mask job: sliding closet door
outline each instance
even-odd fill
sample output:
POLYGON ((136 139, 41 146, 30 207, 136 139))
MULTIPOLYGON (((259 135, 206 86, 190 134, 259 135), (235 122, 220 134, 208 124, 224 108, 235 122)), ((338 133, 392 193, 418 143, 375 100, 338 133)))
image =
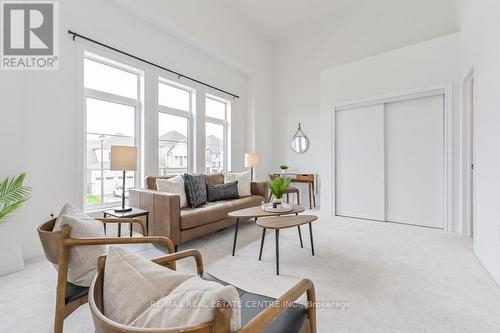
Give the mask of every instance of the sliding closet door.
POLYGON ((335 151, 336 189, 336 215, 378 220, 384 220, 384 114, 383 105, 344 110, 335 112, 336 133, 335 137, 336 147, 335 151))
POLYGON ((433 227, 444 228, 444 120, 444 95, 433 96, 385 104, 386 176, 386 220, 389 221, 433 227))

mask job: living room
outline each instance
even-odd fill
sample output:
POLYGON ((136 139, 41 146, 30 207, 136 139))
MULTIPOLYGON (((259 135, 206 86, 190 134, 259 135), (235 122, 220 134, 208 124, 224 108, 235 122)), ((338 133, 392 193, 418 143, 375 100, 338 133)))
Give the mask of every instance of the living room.
POLYGON ((5 157, 0 165, 0 332, 131 332, 148 331, 241 332, 500 332, 500 260, 500 229, 497 205, 500 160, 497 153, 500 70, 500 5, 494 0, 258 1, 63 0, 2 2, 1 121, 0 140, 5 157), (178 296, 184 301, 217 300, 224 304, 183 308, 156 304, 178 296), (206 293, 179 293, 188 284, 173 285, 176 276, 206 293))

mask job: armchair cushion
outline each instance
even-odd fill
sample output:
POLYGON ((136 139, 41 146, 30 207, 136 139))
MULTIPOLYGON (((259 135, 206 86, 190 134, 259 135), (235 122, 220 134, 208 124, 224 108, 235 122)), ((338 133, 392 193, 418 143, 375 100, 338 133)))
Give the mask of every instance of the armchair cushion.
MULTIPOLYGON (((107 245, 93 245, 91 246, 81 246, 71 247, 69 254, 68 267, 68 274, 67 281, 78 286, 89 287, 96 271, 97 259, 100 255, 107 253, 107 245)), ((89 217, 77 208, 68 203, 65 204, 56 220, 53 231, 57 231, 61 230, 62 226, 67 225, 71 226, 71 232, 70 236, 73 238, 86 238, 105 237, 103 226, 102 222, 89 217)))
MULTIPOLYGON (((289 308, 284 312, 268 327, 262 332, 266 333, 299 333, 308 317, 307 308, 303 305, 299 303, 294 303, 292 307, 289 308)), ((243 326, 265 309, 266 307, 271 306, 276 299, 270 297, 252 293, 236 288, 240 297, 241 309, 241 321, 243 326)), ((229 285, 228 283, 217 278, 205 272, 201 276, 204 280, 217 282, 223 285, 229 285)))
MULTIPOLYGON (((214 314, 213 302, 220 301, 227 301, 235 305, 239 300, 238 293, 233 286, 223 286, 219 283, 203 281, 199 276, 190 274, 180 273, 156 264, 142 257, 116 246, 111 246, 106 261, 106 267, 104 272, 103 295, 104 315, 114 321, 128 326, 146 328, 164 328, 179 327, 197 324, 213 320, 214 314)), ((241 321, 239 307, 234 307, 231 312, 231 331, 241 328, 241 321)))
POLYGON ((182 274, 156 264, 141 256, 137 255, 118 246, 110 246, 109 252, 106 261, 106 266, 103 285, 103 303, 106 317, 112 320, 125 325, 129 325, 142 313, 150 306, 152 301, 156 301, 167 295, 183 282, 194 275, 188 274, 182 274))

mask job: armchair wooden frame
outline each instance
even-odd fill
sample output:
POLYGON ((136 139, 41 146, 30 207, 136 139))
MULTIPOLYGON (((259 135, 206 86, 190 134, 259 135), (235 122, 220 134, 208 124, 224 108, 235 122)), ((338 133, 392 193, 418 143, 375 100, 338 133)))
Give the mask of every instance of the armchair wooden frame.
MULTIPOLYGON (((55 218, 39 226, 37 230, 47 259, 52 263, 57 265, 58 273, 56 292, 56 305, 55 312, 54 333, 62 333, 64 320, 66 318, 80 306, 88 302, 88 295, 86 294, 78 298, 66 303, 66 299, 69 252, 70 248, 74 246, 106 245, 115 244, 129 244, 154 243, 162 245, 167 248, 169 253, 174 253, 174 248, 173 244, 167 237, 150 237, 146 236, 142 237, 126 238, 103 237, 97 238, 70 238, 71 226, 64 225, 60 231, 53 231, 56 220, 55 218)), ((108 218, 104 219, 97 219, 105 223, 126 223, 139 224, 144 236, 146 234, 146 230, 141 219, 121 218, 120 219, 108 218)), ((171 263, 169 267, 175 270, 175 263, 171 263)))
MULTIPOLYGON (((89 292, 89 304, 91 312, 95 325, 96 333, 142 333, 146 332, 163 333, 230 333, 230 317, 231 305, 225 302, 221 302, 215 309, 214 320, 206 323, 180 328, 167 329, 157 328, 145 328, 129 327, 113 321, 104 316, 103 301, 103 286, 106 256, 101 256, 98 261, 98 271, 91 285, 89 292)), ((308 318, 304 322, 301 333, 317 333, 316 322, 315 291, 313 283, 308 279, 303 279, 279 298, 275 302, 273 306, 267 308, 261 312, 236 333, 252 333, 261 332, 267 327, 285 311, 304 293, 307 295, 307 312, 308 318)), ((202 257, 198 250, 187 250, 172 254, 153 260, 153 262, 165 266, 172 265, 178 260, 191 257, 195 259, 198 274, 202 275, 204 271, 202 257)))

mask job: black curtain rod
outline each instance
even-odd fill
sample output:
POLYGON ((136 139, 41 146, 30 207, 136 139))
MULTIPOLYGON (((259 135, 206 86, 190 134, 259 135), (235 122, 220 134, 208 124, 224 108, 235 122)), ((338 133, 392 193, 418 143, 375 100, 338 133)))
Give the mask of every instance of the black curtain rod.
POLYGON ((149 61, 113 47, 80 34, 77 33, 70 30, 68 30, 68 34, 72 35, 72 37, 74 42, 76 37, 86 40, 101 46, 107 48, 135 59, 150 65, 161 69, 171 73, 177 75, 178 79, 184 78, 197 83, 211 88, 231 96, 235 99, 236 98, 241 98, 237 95, 227 91, 206 83, 180 73, 149 61))

